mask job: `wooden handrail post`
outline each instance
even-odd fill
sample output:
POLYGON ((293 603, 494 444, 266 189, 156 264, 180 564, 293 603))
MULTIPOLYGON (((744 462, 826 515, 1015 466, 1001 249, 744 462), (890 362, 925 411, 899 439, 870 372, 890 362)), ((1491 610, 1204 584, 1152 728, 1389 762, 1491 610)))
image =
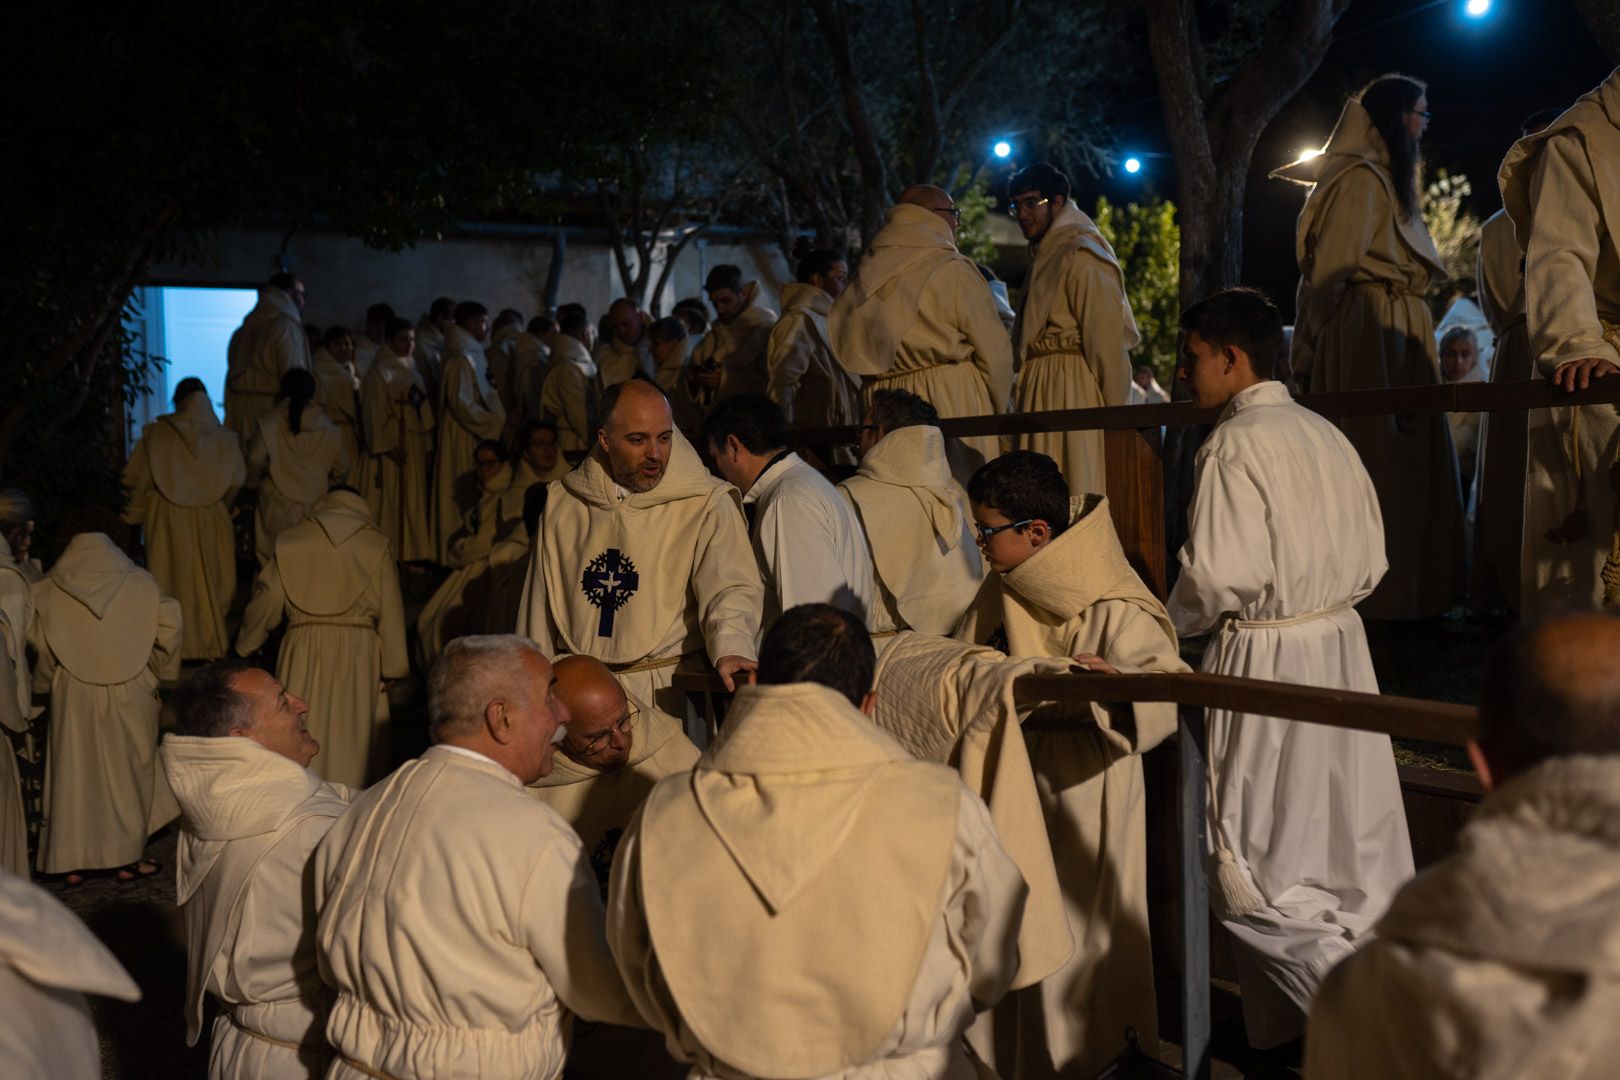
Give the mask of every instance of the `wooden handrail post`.
POLYGON ((1183 1075, 1191 1080, 1206 1080, 1210 1075, 1209 1047, 1211 1031, 1209 909, 1207 869, 1207 774, 1204 708, 1185 705, 1178 710, 1178 793, 1182 958, 1181 1006, 1182 1012, 1183 1075))

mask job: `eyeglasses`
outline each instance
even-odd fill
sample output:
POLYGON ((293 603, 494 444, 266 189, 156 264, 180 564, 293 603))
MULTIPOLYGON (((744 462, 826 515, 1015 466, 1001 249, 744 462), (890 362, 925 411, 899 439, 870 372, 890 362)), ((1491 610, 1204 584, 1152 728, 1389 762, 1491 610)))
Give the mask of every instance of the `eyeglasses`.
POLYGON ((974 521, 973 526, 977 534, 979 542, 987 544, 992 536, 1010 529, 1019 529, 1032 523, 1036 519, 1024 519, 1019 521, 999 526, 988 526, 974 521))
POLYGON ((1009 216, 1017 218, 1020 212, 1026 210, 1032 211, 1042 206, 1049 204, 1050 199, 1046 197, 1028 197, 1020 199, 1014 199, 1008 210, 1009 216))
POLYGON ((1406 111, 1412 115, 1416 115, 1427 121, 1431 119, 1433 115, 1432 110, 1421 110, 1411 109, 1406 111))
POLYGON ((932 208, 934 212, 949 216, 955 221, 960 222, 962 212, 960 208, 954 205, 947 207, 938 207, 932 208))
POLYGON ((628 709, 625 715, 612 726, 592 736, 584 742, 582 752, 586 755, 594 755, 602 749, 613 734, 617 733, 623 738, 628 739, 639 715, 639 709, 633 702, 628 704, 628 709))

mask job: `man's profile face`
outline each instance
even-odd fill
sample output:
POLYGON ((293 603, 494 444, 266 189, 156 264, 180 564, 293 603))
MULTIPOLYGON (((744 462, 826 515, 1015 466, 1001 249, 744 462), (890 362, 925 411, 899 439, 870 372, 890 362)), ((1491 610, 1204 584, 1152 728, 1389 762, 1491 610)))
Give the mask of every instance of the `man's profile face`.
POLYGON ((1012 201, 1019 227, 1027 241, 1038 242, 1050 228, 1054 214, 1067 200, 1062 196, 1048 199, 1037 189, 1013 194, 1012 201))
POLYGON ((1188 384, 1194 404, 1199 408, 1213 408, 1224 407, 1234 394, 1235 387, 1232 373, 1234 362, 1226 349, 1217 348, 1206 341, 1194 330, 1185 335, 1178 378, 1188 384))
POLYGON ((231 735, 246 737, 302 766, 308 766, 320 749, 320 745, 309 733, 306 726, 309 704, 286 691, 285 687, 270 673, 256 668, 238 672, 231 677, 229 684, 232 691, 248 701, 250 720, 244 727, 232 728, 231 735))
POLYGON ((661 482, 672 449, 673 437, 672 415, 667 401, 656 391, 632 386, 623 391, 611 416, 607 418, 599 432, 599 444, 608 460, 609 472, 615 482, 630 492, 637 493, 651 491, 661 482))
POLYGON ((629 762, 632 730, 638 719, 638 711, 630 703, 622 688, 616 694, 583 696, 567 703, 568 720, 566 737, 561 745, 565 755, 575 761, 604 772, 616 772, 629 762))
POLYGON ((995 572, 1006 573, 1020 565, 1036 552, 1040 545, 1032 542, 1028 524, 1012 527, 1015 523, 1000 510, 972 502, 971 509, 975 536, 985 560, 995 572), (985 533, 990 530, 996 530, 986 537, 985 533))
POLYGON ((1441 364, 1444 377, 1447 382, 1455 382, 1463 378, 1476 368, 1478 361, 1477 347, 1473 341, 1463 336, 1458 336, 1446 342, 1441 351, 1441 364))
POLYGON ((615 304, 610 312, 610 321, 614 338, 622 344, 633 346, 639 344, 644 333, 644 325, 639 311, 633 304, 615 304))
POLYGON ((874 412, 869 408, 861 421, 861 428, 859 436, 859 453, 863 457, 880 441, 882 436, 874 423, 874 412))
POLYGON ((731 322, 742 310, 742 296, 736 291, 725 287, 708 291, 709 300, 715 311, 718 320, 725 323, 731 322))
POLYGON ((489 320, 487 314, 476 316, 460 321, 459 325, 477 341, 482 342, 486 340, 488 335, 489 320))
POLYGON ((289 295, 296 308, 300 313, 304 310, 307 298, 305 286, 301 279, 295 278, 292 283, 289 295))
POLYGON ((414 353, 415 343, 415 330, 410 328, 401 331, 387 342, 389 348, 397 357, 410 357, 414 353))
POLYGON ((531 469, 539 475, 544 475, 552 470, 557 464, 560 452, 557 433, 547 428, 536 428, 531 432, 527 445, 524 450, 524 456, 531 469))
POLYGON ((849 276, 848 262, 840 261, 833 264, 826 275, 816 274, 811 275, 811 282, 835 300, 843 292, 847 285, 849 276))
POLYGON ((508 701, 505 706, 507 717, 512 726, 513 745, 521 769, 512 770, 526 785, 551 774, 556 745, 566 737, 567 712, 556 699, 554 693, 556 680, 550 662, 536 653, 523 653, 521 671, 513 675, 523 681, 524 702, 508 701))
POLYGON ((481 485, 486 485, 494 479, 499 472, 502 463, 501 456, 492 449, 485 447, 474 452, 474 468, 481 485))

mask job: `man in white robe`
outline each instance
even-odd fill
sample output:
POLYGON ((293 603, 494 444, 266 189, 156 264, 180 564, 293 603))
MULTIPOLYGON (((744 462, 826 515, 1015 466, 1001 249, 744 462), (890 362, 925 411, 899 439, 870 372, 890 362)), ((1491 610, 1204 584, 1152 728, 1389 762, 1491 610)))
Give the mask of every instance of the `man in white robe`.
POLYGON ((483 347, 488 325, 487 308, 473 300, 457 304, 455 322, 447 331, 442 357, 437 454, 434 467, 433 506, 438 562, 448 563, 449 546, 466 513, 477 506, 477 485, 473 475, 473 449, 481 440, 499 440, 506 424, 505 410, 491 378, 483 347))
POLYGON ((1334 1080, 1376 1076, 1444 1080, 1597 1080, 1620 1075, 1620 828, 1620 666, 1620 620, 1581 613, 1518 631, 1487 661, 1481 695, 1479 738, 1468 747, 1486 797, 1462 832, 1457 851, 1426 870, 1397 894, 1370 942, 1333 969, 1312 1004, 1304 1074, 1312 1080, 1334 1080))
POLYGON ((353 364, 356 376, 363 380, 370 370, 378 350, 389 338, 386 329, 389 322, 396 318, 395 310, 388 303, 374 303, 367 308, 363 333, 355 335, 353 364))
POLYGON ((90 993, 126 1002, 140 1001, 141 991, 114 956, 78 917, 45 890, 20 877, 0 869, 0 1003, 0 1059, 8 1076, 44 1080, 99 1080, 103 1077, 100 1042, 85 994, 90 993))
POLYGON ((551 359, 538 400, 538 418, 558 426, 563 453, 573 458, 583 456, 594 445, 599 392, 598 371, 590 353, 594 332, 583 310, 571 310, 560 313, 558 331, 553 340, 551 359))
POLYGON ((905 390, 889 388, 877 390, 863 422, 860 445, 862 456, 858 473, 839 484, 839 490, 856 510, 872 556, 876 597, 869 616, 873 633, 909 629, 941 637, 952 633, 971 604, 984 578, 985 568, 974 538, 966 491, 952 478, 937 413, 929 402, 905 390))
POLYGON ((641 1025, 606 946, 602 900, 578 838, 557 813, 526 793, 524 787, 549 773, 562 719, 552 697, 553 669, 532 642, 513 636, 471 636, 454 640, 436 662, 427 689, 433 747, 358 797, 318 846, 314 862, 321 974, 337 991, 326 1033, 339 1058, 327 1075, 333 1080, 467 1076, 559 1078, 567 1054, 570 1014, 588 1021, 641 1025))
POLYGON ((517 340, 524 331, 524 323, 521 313, 515 309, 508 308, 502 310, 490 324, 489 342, 484 350, 490 381, 495 387, 508 417, 508 424, 514 423, 518 405, 515 389, 517 340))
POLYGON ((1018 968, 1017 940, 1025 893, 1023 881, 998 841, 983 802, 945 765, 919 761, 871 722, 874 656, 867 630, 845 612, 812 604, 786 613, 764 640, 760 682, 741 691, 727 716, 727 737, 689 772, 661 780, 626 835, 613 869, 608 937, 632 1000, 696 1077, 970 1077, 978 1075, 961 1037, 974 1016, 1004 995, 1018 968))
MULTIPOLYGON (((1620 158, 1620 68, 1545 129, 1513 145, 1498 173, 1504 204, 1524 255, 1526 312, 1531 348, 1539 372, 1566 390, 1584 389, 1592 380, 1620 373, 1620 172, 1612 164, 1620 158)), ((1620 503, 1611 474, 1620 419, 1613 405, 1537 410, 1529 420, 1521 612, 1526 615, 1569 607, 1620 610, 1620 503)))
POLYGON ((351 792, 321 779, 307 768, 320 748, 304 724, 310 706, 265 671, 238 661, 221 661, 193 673, 169 697, 176 727, 165 736, 158 755, 183 814, 178 848, 177 893, 187 936, 188 973, 185 1006, 188 1046, 201 1035, 205 995, 213 997, 219 1010, 213 1023, 209 1080, 323 1077, 331 1056, 324 1032, 329 995, 320 977, 315 950, 313 853, 317 843, 347 807, 351 792))
POLYGON ((685 704, 660 695, 684 657, 706 655, 731 690, 740 671, 752 670, 764 597, 736 488, 709 475, 692 446, 675 430, 668 402, 653 384, 634 379, 606 390, 596 447, 580 466, 550 487, 540 535, 536 537, 517 628, 551 654, 584 653, 606 662, 637 698, 679 713, 685 704))
POLYGON ((605 388, 640 374, 652 379, 654 366, 649 349, 650 342, 647 335, 650 318, 631 298, 616 299, 608 309, 607 318, 612 334, 597 344, 593 356, 601 386, 605 388))
POLYGON ((457 302, 447 297, 439 297, 432 301, 428 311, 421 316, 417 322, 414 359, 435 398, 441 377, 442 355, 449 329, 453 322, 457 302))
POLYGON ((1170 396, 1157 381, 1152 368, 1147 366, 1139 366, 1134 373, 1131 387, 1128 388, 1127 404, 1164 404, 1171 400, 1170 396))
MULTIPOLYGON (((783 312, 771 332, 767 350, 768 396, 778 404, 793 429, 806 429, 858 425, 862 410, 859 380, 839 364, 831 348, 827 319, 833 304, 848 283, 849 265, 840 253, 822 248, 808 251, 798 262, 796 281, 784 286, 782 293, 783 312)), ((833 458, 841 464, 854 461, 845 447, 834 450, 833 458)))
POLYGON ((514 393, 521 415, 528 419, 539 419, 539 398, 550 362, 553 342, 558 331, 556 320, 547 315, 538 315, 530 320, 524 333, 518 335, 513 344, 514 368, 514 393))
MULTIPOLYGON (((1387 568, 1377 493, 1354 448, 1336 426, 1293 402, 1286 386, 1272 378, 1283 355, 1282 323, 1274 305, 1257 291, 1222 291, 1183 314, 1183 374, 1197 407, 1223 409, 1220 422, 1197 455, 1195 490, 1169 611, 1183 637, 1213 633, 1202 669, 1219 674, 1376 693, 1378 688, 1356 603, 1371 592, 1387 568)), ((1217 856, 1211 891, 1217 914, 1235 941, 1245 1023, 1250 1044, 1265 1049, 1300 1037, 1311 999, 1327 970, 1357 946, 1414 869, 1401 794, 1388 736, 1210 709, 1208 716, 1211 779, 1210 842, 1217 856)))
POLYGON ((707 333, 692 350, 691 365, 704 389, 701 403, 707 408, 720 398, 743 393, 764 393, 768 385, 766 362, 771 331, 776 322, 776 313, 759 303, 759 283, 754 280, 744 281, 740 268, 731 264, 721 264, 711 268, 703 287, 716 316, 707 333))
POLYGON ((361 413, 366 439, 366 462, 359 487, 397 562, 432 561, 436 555, 430 508, 430 468, 432 443, 436 420, 426 383, 413 360, 415 333, 408 320, 394 318, 385 327, 387 336, 361 386, 361 413))
POLYGON ((259 301, 228 341, 224 413, 224 425, 236 433, 245 445, 257 430, 258 420, 271 409, 283 375, 291 369, 311 367, 311 349, 301 321, 306 291, 300 278, 284 272, 273 275, 267 285, 259 289, 259 301))
POLYGON ((779 408, 764 395, 750 394, 724 398, 704 421, 704 439, 721 476, 743 493, 744 512, 749 518, 751 539, 767 594, 761 626, 766 629, 785 611, 804 603, 824 603, 843 609, 868 625, 876 601, 871 554, 855 510, 819 472, 787 447, 790 429, 779 408))
MULTIPOLYGON (((833 352, 847 371, 866 378, 866 401, 878 386, 908 390, 930 402, 943 418, 1000 414, 1007 410, 1013 379, 1012 348, 986 283, 973 261, 957 251, 954 240, 961 212, 944 190, 928 185, 908 187, 862 258, 854 281, 835 302, 827 320, 833 352)), ((949 441, 953 475, 964 484, 976 468, 1001 453, 997 437, 973 437, 949 441)))
POLYGON ((341 482, 357 485, 363 463, 361 447, 358 392, 360 385, 354 362, 355 345, 352 333, 346 327, 334 326, 324 332, 321 346, 313 353, 310 370, 317 380, 316 400, 339 431, 350 465, 341 482))
MULTIPOLYGON (((1008 192, 1020 230, 1030 245, 1031 264, 1013 334, 1018 375, 1013 404, 1016 413, 1126 405, 1133 377, 1129 353, 1140 341, 1117 256, 1092 219, 1073 204, 1069 178, 1048 163, 1039 163, 1023 169, 1009 181, 1008 192)), ((1060 463, 1072 491, 1101 492, 1107 488, 1102 430, 1031 433, 1015 437, 1015 446, 1045 453, 1060 463)))

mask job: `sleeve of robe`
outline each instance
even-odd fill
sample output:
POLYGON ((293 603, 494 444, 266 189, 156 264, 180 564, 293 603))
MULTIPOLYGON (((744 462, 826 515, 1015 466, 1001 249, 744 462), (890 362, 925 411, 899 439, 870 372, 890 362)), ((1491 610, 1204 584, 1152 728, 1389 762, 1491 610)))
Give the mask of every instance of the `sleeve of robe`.
POLYGON ((1367 167, 1353 167, 1334 182, 1325 196, 1327 201, 1316 215, 1316 233, 1308 239, 1310 267, 1302 267, 1302 276, 1297 295, 1297 314, 1290 363, 1295 374, 1309 372, 1313 366, 1316 335, 1338 304, 1350 280, 1360 268, 1373 244, 1379 222, 1391 212, 1388 196, 1379 178, 1367 167))
POLYGON ((495 532, 498 518, 497 499, 484 494, 475 509, 464 516, 461 527, 450 543, 448 551, 450 568, 455 569, 463 568, 487 556, 496 542, 495 532))
POLYGON ((1585 358, 1603 358, 1620 365, 1620 351, 1604 340, 1596 305, 1594 285, 1601 240, 1607 229, 1598 207, 1598 195, 1577 135, 1571 133, 1548 138, 1531 179, 1530 201, 1535 208, 1526 244, 1526 308, 1533 349, 1541 372, 1550 376, 1562 364, 1585 358))
POLYGON ((1256 486, 1243 469, 1212 455, 1205 456, 1198 470, 1193 501, 1188 514, 1188 537, 1178 556, 1181 572, 1167 606, 1178 634, 1187 638, 1212 632, 1226 612, 1236 612, 1256 601, 1273 580, 1270 541, 1264 530, 1270 511, 1256 486))
POLYGON ((973 348, 974 362, 986 380, 995 414, 1006 412, 1013 382, 1013 364, 1011 339, 997 312, 994 300, 984 280, 972 267, 954 261, 940 272, 952 275, 952 312, 960 329, 973 348))
POLYGON ((248 657, 262 646, 270 634, 284 619, 287 598, 276 561, 273 557, 260 570, 255 581, 252 594, 244 612, 236 643, 236 650, 239 656, 248 657))
POLYGON ((788 424, 793 424, 793 403, 797 389, 809 368, 814 348, 814 340, 807 325, 808 318, 799 314, 790 314, 783 317, 772 330, 767 351, 768 395, 781 409, 788 424))
POLYGON ((278 318, 273 321, 272 336, 265 343, 265 348, 276 356, 279 376, 296 368, 308 370, 311 366, 308 338, 300 324, 296 320, 278 318))
POLYGON ((562 362, 555 375, 558 385, 561 414, 547 418, 557 423, 563 428, 574 433, 587 447, 591 445, 595 433, 590 430, 589 416, 591 387, 587 378, 572 363, 562 362))
POLYGON ((446 368, 444 375, 446 382, 443 398, 447 410, 456 421, 480 439, 499 439, 505 422, 504 410, 487 409, 482 403, 473 382, 477 375, 470 360, 464 357, 457 357, 446 368))
POLYGON ((159 679, 177 679, 180 673, 183 620, 182 608, 178 600, 164 596, 159 603, 156 638, 148 666, 159 679))
POLYGON ((691 585, 698 604, 706 647, 711 661, 730 654, 755 659, 763 601, 763 591, 743 517, 732 496, 717 498, 708 513, 701 518, 691 585))
POLYGON ((639 807, 624 832, 615 853, 610 872, 606 934, 610 950, 630 999, 646 1023, 666 1035, 666 1045, 676 1060, 683 1060, 672 1033, 678 1029, 679 1011, 662 980, 653 950, 640 893, 639 851, 642 811, 639 807))
POLYGON ((536 860, 524 890, 516 929, 565 1006, 583 1020, 646 1027, 626 991, 607 944, 604 909, 597 882, 577 837, 560 829, 536 860))
POLYGON ((965 850, 967 871, 963 881, 953 884, 963 918, 961 938, 968 950, 969 990, 975 1004, 981 1010, 996 1004, 1009 990, 1019 968, 1018 938, 1027 890, 1022 875, 1000 844, 986 806, 976 794, 963 790, 956 842, 965 850))
POLYGON ((381 673, 384 679, 399 679, 409 675, 409 663, 403 602, 398 573, 391 558, 385 558, 379 561, 377 568, 377 588, 380 599, 380 612, 377 627, 381 648, 381 673))
MULTIPOLYGON (((1158 619, 1136 604, 1123 600, 1100 600, 1088 612, 1086 641, 1071 637, 1067 650, 1069 655, 1092 650, 1124 674, 1148 672, 1185 672, 1189 670, 1174 642, 1167 637, 1158 619)), ((1103 738, 1123 753, 1140 754, 1154 748, 1176 731, 1178 709, 1171 703, 1146 702, 1123 706, 1087 706, 1103 738)))
POLYGON ((148 493, 152 485, 150 465, 148 460, 146 430, 140 438, 126 465, 123 476, 123 484, 131 489, 128 504, 121 519, 128 525, 142 525, 144 521, 148 493))
POLYGON ((757 515, 755 525, 758 549, 765 561, 769 577, 766 587, 776 590, 782 612, 804 603, 828 603, 841 589, 848 594, 851 588, 834 547, 833 537, 827 521, 814 515, 821 507, 793 506, 786 497, 774 500, 757 515))
POLYGON ((1089 252, 1082 250, 1071 261, 1070 276, 1080 322, 1081 351, 1096 375, 1105 406, 1126 405, 1133 372, 1126 341, 1120 273, 1089 252))

